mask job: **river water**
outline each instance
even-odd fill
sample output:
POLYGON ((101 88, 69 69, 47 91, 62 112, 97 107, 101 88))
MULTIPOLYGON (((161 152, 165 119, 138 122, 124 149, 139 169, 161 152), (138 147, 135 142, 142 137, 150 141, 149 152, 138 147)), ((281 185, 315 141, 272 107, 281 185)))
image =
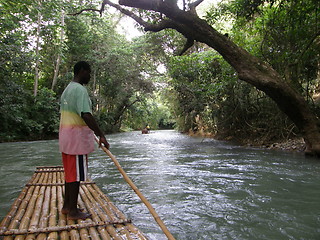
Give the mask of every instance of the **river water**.
MULTIPOLYGON (((120 133, 107 136, 113 153, 140 190, 151 203, 172 234, 178 239, 188 239, 193 240, 204 239, 247 240, 320 239, 320 160, 307 158, 301 154, 241 147, 215 140, 186 136, 174 131, 155 131, 144 136, 139 132, 120 133)), ((0 219, 6 215, 11 205, 33 173, 36 166, 51 165, 62 165, 57 140, 45 141, 0 144, 1 163, 0 170, 0 219)), ((90 157, 89 170, 91 177, 97 184, 111 199, 150 239, 167 239, 147 209, 123 179, 117 169, 102 151, 97 149, 90 157)))

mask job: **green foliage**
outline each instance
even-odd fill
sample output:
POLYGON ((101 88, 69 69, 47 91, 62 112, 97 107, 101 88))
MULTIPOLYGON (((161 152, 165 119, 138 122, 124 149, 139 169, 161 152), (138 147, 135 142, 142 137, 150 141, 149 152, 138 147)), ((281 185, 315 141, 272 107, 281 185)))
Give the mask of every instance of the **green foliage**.
POLYGON ((234 25, 229 34, 235 42, 246 49, 253 54, 263 59, 270 64, 298 91, 306 96, 310 95, 314 89, 309 86, 317 78, 318 64, 318 53, 320 50, 320 45, 318 44, 320 15, 319 12, 320 2, 315 0, 297 0, 281 1, 273 0, 265 1, 237 0, 235 1, 223 1, 218 9, 212 9, 208 11, 207 18, 212 24, 221 19, 225 19, 226 14, 234 25))
POLYGON ((1 34, 0 47, 0 108, 2 113, 0 118, 1 126, 0 141, 25 140, 30 140, 42 138, 48 136, 56 135, 57 131, 57 117, 56 98, 54 93, 48 93, 45 89, 41 90, 39 95, 36 99, 30 94, 33 87, 34 76, 33 73, 33 52, 30 47, 32 40, 31 36, 33 27, 32 22, 32 18, 36 16, 31 1, 0 1, 0 15, 2 22, 0 29, 1 34), (54 102, 50 102, 53 98, 54 102), (54 109, 52 113, 50 111, 54 109))
POLYGON ((195 127, 193 123, 195 117, 205 110, 209 106, 214 105, 216 101, 223 98, 229 84, 235 81, 235 79, 232 75, 233 73, 230 69, 214 51, 207 51, 191 55, 172 58, 169 67, 169 72, 172 78, 171 84, 177 93, 176 98, 175 108, 178 109, 176 116, 185 120, 180 120, 178 126, 182 131, 186 131, 195 127))
MULTIPOLYGON (((234 71, 223 61, 212 52, 208 53, 196 51, 193 55, 173 58, 170 63, 170 74, 173 79, 171 83, 173 89, 169 96, 175 100, 171 101, 176 110, 175 114, 179 120, 178 124, 181 130, 188 131, 208 131, 224 137, 232 136, 245 143, 246 138, 258 139, 261 143, 286 138, 295 134, 296 129, 286 116, 280 112, 275 104, 262 93, 245 83, 238 81, 234 71)), ((318 10, 320 2, 312 0, 304 1, 263 1, 238 0, 234 1, 222 1, 217 8, 208 9, 206 20, 223 33, 227 33, 231 39, 254 55, 268 62, 293 86, 309 100, 318 85, 317 80, 320 44, 318 44, 320 15, 318 10)))
POLYGON ((48 136, 52 136, 56 134, 59 127, 59 104, 57 100, 56 94, 52 90, 45 88, 43 88, 39 90, 38 94, 35 98, 34 103, 31 110, 32 112, 32 118, 42 127, 38 130, 41 130, 37 133, 42 137, 46 135, 48 136))
POLYGON ((58 109, 58 104, 54 93, 47 89, 41 89, 38 96, 36 98, 31 95, 29 91, 24 90, 23 87, 11 82, 5 82, 1 84, 0 97, 0 111, 3 113, 0 117, 1 126, 0 133, 0 142, 4 141, 23 140, 35 140, 50 136, 56 136, 57 134, 59 118, 58 109))
POLYGON ((238 80, 234 71, 222 58, 212 51, 195 53, 188 56, 174 57, 171 59, 169 71, 172 79, 170 83, 173 88, 167 95, 171 100, 172 108, 177 119, 177 126, 179 130, 187 132, 191 131, 205 134, 212 133, 219 137, 226 138, 231 136, 240 142, 244 142, 248 139, 259 139, 260 142, 266 142, 287 137, 295 131, 294 125, 279 111, 275 104, 263 93, 258 91, 248 84, 238 80))
MULTIPOLYGON (((59 119, 58 99, 64 89, 73 76, 72 69, 74 63, 80 60, 90 61, 92 68, 92 79, 88 88, 93 101, 94 113, 105 132, 116 132, 122 129, 140 129, 149 123, 152 129, 173 126, 176 119, 179 130, 212 132, 222 136, 250 136, 267 140, 285 137, 295 131, 292 124, 265 95, 247 84, 238 81, 234 70, 215 52, 198 43, 189 51, 190 55, 171 57, 182 49, 186 40, 172 29, 150 34, 128 41, 116 32, 116 24, 111 15, 98 17, 97 13, 88 12, 75 16, 66 15, 64 28, 61 24, 61 14, 77 12, 82 9, 96 7, 94 1, 80 3, 73 1, 41 1, 41 6, 33 1, 0 1, 1 34, 0 49, 0 109, 2 113, 0 117, 1 126, 0 141, 38 139, 57 135, 59 119), (32 96, 35 73, 34 69, 36 57, 40 59, 40 85, 37 97, 32 96), (34 37, 36 33, 38 15, 42 18, 40 37, 40 54, 35 56, 34 37), (49 90, 51 86, 56 62, 60 55, 61 61, 57 84, 53 91, 49 90), (61 39, 61 31, 64 35, 61 39)), ((319 1, 314 0, 284 1, 271 0, 267 1, 237 0, 222 2, 217 9, 208 9, 206 19, 223 33, 227 33, 232 40, 256 56, 264 59, 283 75, 286 80, 307 97, 316 90, 320 47, 318 43, 319 27, 319 1)), ((148 11, 134 10, 147 21, 152 22, 164 16, 148 11)))
POLYGON ((172 116, 168 107, 162 100, 161 102, 161 95, 159 91, 158 93, 154 95, 154 98, 149 98, 139 102, 133 106, 127 111, 125 119, 123 123, 123 126, 128 129, 132 129, 137 130, 143 129, 147 124, 153 129, 172 129, 174 125, 175 121, 172 116))

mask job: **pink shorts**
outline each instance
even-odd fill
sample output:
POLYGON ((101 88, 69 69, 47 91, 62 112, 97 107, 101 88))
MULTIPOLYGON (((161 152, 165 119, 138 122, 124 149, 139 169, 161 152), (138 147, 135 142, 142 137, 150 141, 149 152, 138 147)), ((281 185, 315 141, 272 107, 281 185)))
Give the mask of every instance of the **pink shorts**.
POLYGON ((88 155, 71 155, 63 153, 62 154, 62 158, 65 176, 65 180, 67 183, 72 182, 74 182, 85 181, 87 177, 87 169, 88 155))

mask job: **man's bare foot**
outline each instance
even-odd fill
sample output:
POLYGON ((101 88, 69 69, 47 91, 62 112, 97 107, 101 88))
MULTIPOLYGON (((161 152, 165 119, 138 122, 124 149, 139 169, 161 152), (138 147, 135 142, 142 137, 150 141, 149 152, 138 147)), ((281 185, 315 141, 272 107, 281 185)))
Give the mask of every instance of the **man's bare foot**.
POLYGON ((91 218, 92 215, 90 213, 86 213, 78 211, 74 214, 68 214, 68 215, 67 219, 70 220, 78 220, 80 219, 84 220, 88 218, 91 218))
MULTIPOLYGON (((67 208, 62 208, 61 211, 61 213, 67 215, 65 214, 69 214, 69 209, 67 208)), ((77 209, 79 212, 83 212, 85 210, 83 208, 79 208, 77 209)))

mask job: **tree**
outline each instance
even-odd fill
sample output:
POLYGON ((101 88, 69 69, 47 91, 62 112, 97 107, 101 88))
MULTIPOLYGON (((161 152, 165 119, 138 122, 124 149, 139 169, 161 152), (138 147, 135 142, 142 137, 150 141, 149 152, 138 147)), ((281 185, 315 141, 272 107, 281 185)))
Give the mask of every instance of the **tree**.
POLYGON ((146 105, 153 107, 147 100, 154 90, 153 81, 156 65, 151 62, 151 56, 146 49, 151 46, 145 44, 145 39, 129 42, 121 35, 116 32, 113 16, 94 17, 97 13, 88 13, 75 17, 66 14, 81 8, 91 7, 93 3, 83 1, 83 5, 76 1, 63 1, 59 0, 49 1, 38 0, 34 1, 26 0, 22 1, 14 0, 10 1, 0 0, 0 16, 3 21, 0 28, 0 107, 2 111, 0 129, 0 141, 27 140, 40 139, 57 135, 59 117, 58 100, 63 90, 72 78, 72 67, 78 60, 87 60, 92 65, 92 80, 88 86, 89 92, 93 101, 93 110, 105 128, 106 132, 116 131, 130 124, 129 118, 137 123, 127 126, 136 128, 140 122, 149 121, 151 111, 145 111, 143 115, 139 114, 146 105), (34 88, 35 79, 38 79, 38 86, 34 88), (54 87, 54 92, 48 89, 54 87), (35 88, 37 95, 33 95, 35 88), (56 83, 51 80, 56 79, 56 83))
POLYGON ((208 49, 200 52, 198 50, 194 53, 188 55, 172 57, 168 67, 168 71, 171 77, 170 84, 172 88, 172 93, 169 99, 176 117, 179 130, 186 132, 205 135, 213 135, 217 138, 228 139, 233 139, 240 143, 245 144, 249 142, 257 144, 267 144, 273 141, 285 139, 293 136, 296 132, 293 124, 276 106, 274 102, 263 93, 247 83, 243 81, 239 81, 236 74, 229 64, 225 62, 219 54, 213 50, 208 49))
POLYGON ((313 154, 320 154, 320 132, 318 120, 303 97, 284 80, 278 72, 267 63, 256 57, 237 45, 226 36, 220 33, 196 14, 196 7, 204 0, 188 1, 184 0, 182 10, 178 5, 177 0, 119 0, 119 4, 115 4, 108 0, 104 0, 101 9, 96 11, 102 12, 107 4, 112 6, 135 20, 144 27, 145 31, 157 32, 169 28, 177 30, 187 38, 186 49, 195 41, 204 43, 211 47, 221 54, 224 59, 235 69, 238 74, 239 79, 249 83, 265 93, 274 100, 280 109, 292 120, 303 135, 306 145, 306 153, 313 154), (146 10, 148 14, 144 14, 136 9, 146 10), (127 7, 131 7, 130 11, 127 7))
POLYGON ((54 76, 52 82, 51 89, 52 91, 57 83, 57 82, 59 71, 60 66, 62 57, 62 48, 64 37, 64 21, 65 15, 64 11, 62 11, 61 16, 61 22, 60 39, 60 45, 58 54, 54 69, 54 76))
POLYGON ((279 73, 300 93, 306 95, 312 94, 310 85, 314 85, 318 68, 320 46, 317 40, 319 33, 319 26, 320 14, 318 10, 320 6, 319 2, 314 0, 278 1, 271 0, 263 1, 265 5, 258 1, 242 0, 236 0, 231 2, 227 1, 221 3, 218 8, 212 9, 207 12, 206 19, 222 19, 226 17, 234 19, 232 29, 229 29, 229 33, 234 41, 243 46, 256 56, 258 56, 268 63, 279 73))

